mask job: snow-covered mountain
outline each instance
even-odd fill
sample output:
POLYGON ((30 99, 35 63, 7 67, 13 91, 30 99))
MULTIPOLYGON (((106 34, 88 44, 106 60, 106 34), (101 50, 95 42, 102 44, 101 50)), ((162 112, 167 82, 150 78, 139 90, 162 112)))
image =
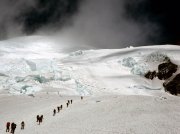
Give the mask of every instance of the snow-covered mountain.
MULTIPOLYGON (((171 45, 138 47, 132 47, 121 49, 81 49, 77 44, 76 51, 70 52, 66 50, 72 50, 71 46, 54 41, 47 37, 37 36, 32 36, 28 37, 23 37, 0 42, 0 134, 6 134, 6 122, 13 122, 17 124, 15 134, 106 134, 179 134, 180 130, 179 124, 180 120, 180 101, 179 96, 174 96, 164 91, 163 84, 165 80, 159 80, 159 66, 164 64, 168 57, 175 66, 177 70, 167 81, 171 80, 180 73, 179 69, 180 61, 180 47, 171 45), (43 123, 40 125, 36 124, 36 115, 44 115, 43 123), (53 117, 53 110, 63 104, 63 109, 53 117), (21 122, 25 121, 25 129, 21 131, 21 122), (67 100, 74 100, 67 109, 67 100), (154 79, 148 79, 143 76, 151 76, 151 71, 154 79), (84 96, 83 100, 80 99, 80 95, 84 96), (154 71, 158 75, 154 77, 154 71)), ((168 71, 162 67, 162 72, 168 71)))
POLYGON ((91 49, 87 50, 81 50, 70 52, 63 51, 65 45, 58 46, 57 42, 41 36, 32 36, 28 37, 23 37, 0 42, 0 93, 27 94, 33 94, 39 91, 44 92, 58 92, 59 94, 76 95, 86 95, 109 94, 109 93, 118 94, 152 95, 164 91, 162 84, 164 82, 157 79, 151 80, 144 78, 144 74, 151 70, 157 70, 159 64, 163 62, 165 56, 168 56, 172 61, 178 65, 180 65, 179 53, 180 47, 171 45, 156 46, 136 47, 135 48, 131 47, 122 49, 103 49, 95 50, 91 49))

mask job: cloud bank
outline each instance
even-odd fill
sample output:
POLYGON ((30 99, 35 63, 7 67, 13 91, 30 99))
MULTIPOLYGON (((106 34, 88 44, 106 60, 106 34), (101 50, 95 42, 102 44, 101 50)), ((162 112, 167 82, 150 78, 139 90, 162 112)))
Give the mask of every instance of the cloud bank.
MULTIPOLYGON (((75 47, 78 45, 87 46, 94 48, 120 48, 130 46, 146 45, 152 43, 151 39, 159 36, 158 29, 159 27, 153 23, 144 20, 142 24, 140 21, 135 21, 129 16, 129 12, 127 4, 131 1, 129 0, 50 0, 17 0, 19 1, 11 0, 2 0, 0 3, 0 26, 1 30, 0 38, 5 39, 14 37, 18 36, 31 35, 50 35, 50 37, 60 42, 66 43, 75 47)), ((132 1, 132 5, 137 5, 143 0, 132 1)))

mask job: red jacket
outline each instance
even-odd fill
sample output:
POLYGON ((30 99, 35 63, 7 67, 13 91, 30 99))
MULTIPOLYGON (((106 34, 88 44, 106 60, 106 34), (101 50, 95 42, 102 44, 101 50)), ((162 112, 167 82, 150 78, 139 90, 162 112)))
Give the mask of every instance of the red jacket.
POLYGON ((10 122, 7 122, 6 126, 9 127, 10 126, 10 122))

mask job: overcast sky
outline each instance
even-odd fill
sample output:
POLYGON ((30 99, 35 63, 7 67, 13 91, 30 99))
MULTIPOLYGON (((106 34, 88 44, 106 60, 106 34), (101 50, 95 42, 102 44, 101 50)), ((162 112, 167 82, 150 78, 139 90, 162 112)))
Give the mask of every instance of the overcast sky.
POLYGON ((50 35, 58 39, 59 37, 68 39, 75 43, 80 43, 99 48, 120 48, 132 45, 136 46, 158 44, 176 44, 180 43, 179 38, 180 32, 179 21, 179 8, 176 1, 150 0, 0 0, 0 39, 2 40, 15 37, 29 35, 50 35))

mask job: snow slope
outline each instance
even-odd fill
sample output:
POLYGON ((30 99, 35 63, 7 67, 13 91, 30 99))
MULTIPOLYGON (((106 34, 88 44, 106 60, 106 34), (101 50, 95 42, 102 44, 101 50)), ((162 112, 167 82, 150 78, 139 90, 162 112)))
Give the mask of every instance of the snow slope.
POLYGON ((0 95, 0 133, 5 134, 5 125, 7 121, 15 122, 17 124, 17 128, 15 134, 145 134, 178 134, 180 130, 179 126, 180 116, 179 117, 180 109, 180 100, 178 97, 170 96, 163 94, 163 97, 147 96, 137 96, 114 95, 90 97, 86 97, 81 102, 80 97, 70 96, 65 96, 61 97, 58 95, 44 95, 36 95, 36 97, 18 96, 8 96, 0 95), (54 108, 63 103, 63 109, 56 116, 52 116, 54 108), (43 114, 45 119, 41 125, 37 125, 36 120, 36 115, 43 114), (67 99, 73 99, 73 104, 69 106, 67 109, 65 103, 67 99), (25 130, 20 130, 20 124, 22 120, 26 122, 25 130))
POLYGON ((101 50, 81 50, 69 53, 62 51, 64 46, 57 47, 54 42, 44 37, 39 36, 14 39, 0 42, 1 49, 0 64, 0 92, 4 93, 23 94, 33 94, 39 91, 59 92, 60 94, 77 95, 93 95, 105 93, 125 94, 144 95, 151 95, 160 91, 163 90, 162 81, 154 80, 153 81, 145 79, 143 76, 147 71, 157 69, 159 63, 163 61, 164 55, 169 56, 173 62, 180 65, 179 54, 180 46, 165 45, 167 46, 155 46, 119 49, 101 50))
POLYGON ((69 48, 65 44, 57 47, 57 43, 45 37, 36 36, 24 37, 0 42, 0 130, 0 134, 5 134, 5 125, 7 121, 14 122, 18 125, 16 131, 17 134, 145 134, 178 134, 180 131, 180 101, 179 97, 173 96, 165 92, 162 85, 163 81, 156 79, 152 80, 144 79, 143 74, 150 70, 157 70, 158 64, 162 63, 166 54, 175 64, 180 65, 180 47, 171 45, 142 47, 118 49, 84 50, 80 50, 72 52, 64 51, 64 48, 69 48), (62 104, 64 106, 62 111, 53 118, 52 114, 53 109, 62 104), (44 114, 44 122, 39 126, 36 122, 36 114, 44 114), (73 104, 67 109, 65 105, 68 99, 73 99, 73 104), (20 122, 25 120, 25 130, 20 130, 20 122), (80 100, 80 95, 86 96, 84 100, 80 100))

